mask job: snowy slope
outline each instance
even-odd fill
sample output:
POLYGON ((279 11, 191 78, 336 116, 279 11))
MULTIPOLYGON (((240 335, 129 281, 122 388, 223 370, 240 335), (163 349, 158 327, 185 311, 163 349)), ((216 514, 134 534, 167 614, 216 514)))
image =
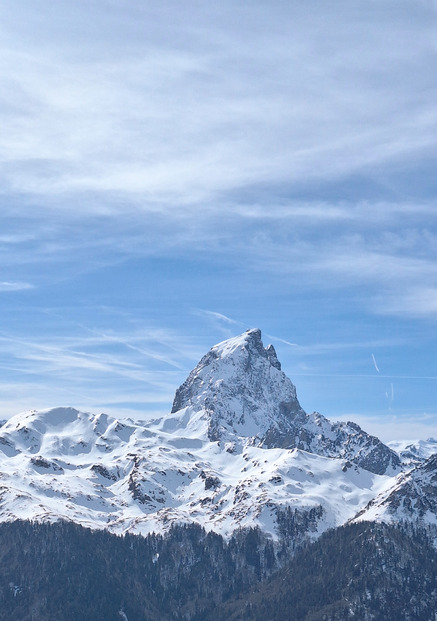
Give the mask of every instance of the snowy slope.
POLYGON ((20 414, 6 423, 1 436, 1 461, 0 512, 1 520, 24 519, 52 520, 63 518, 94 528, 106 528, 115 533, 166 531, 174 521, 193 521, 228 537, 237 527, 258 525, 275 536, 276 510, 288 506, 305 509, 322 505, 324 512, 320 528, 341 524, 350 518, 390 481, 389 477, 375 475, 339 459, 330 459, 299 450, 269 449, 249 445, 240 451, 228 451, 215 442, 175 430, 154 429, 141 423, 119 422, 103 415, 95 416, 68 408, 20 414))
POLYGON ((414 522, 424 525, 437 526, 437 454, 435 454, 409 472, 398 475, 392 484, 371 501, 365 509, 361 511, 354 521, 382 521, 387 523, 414 522))
POLYGON ((288 508, 300 511, 318 508, 311 529, 312 537, 329 527, 344 524, 393 483, 392 475, 400 471, 400 460, 393 451, 353 423, 332 423, 320 414, 305 414, 298 401, 295 387, 282 371, 273 347, 264 348, 259 330, 252 330, 213 347, 199 363, 176 393, 172 412, 154 421, 115 420, 104 414, 94 415, 66 407, 20 414, 7 421, 0 429, 0 520, 29 519, 49 521, 65 519, 96 529, 106 529, 115 533, 133 532, 137 533, 166 532, 174 522, 195 522, 228 538, 239 527, 258 526, 275 539, 279 536, 278 517, 288 508))

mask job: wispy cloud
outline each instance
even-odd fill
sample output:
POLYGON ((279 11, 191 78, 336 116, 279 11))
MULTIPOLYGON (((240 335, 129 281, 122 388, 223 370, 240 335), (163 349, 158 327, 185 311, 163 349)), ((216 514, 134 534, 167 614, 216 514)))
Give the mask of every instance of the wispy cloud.
POLYGON ((265 335, 268 337, 268 338, 273 340, 284 344, 288 346, 293 348, 297 348, 302 347, 295 343, 292 343, 284 339, 268 334, 265 335))
POLYGON ((376 308, 381 314, 420 318, 437 318, 437 279, 433 280, 435 286, 428 286, 427 281, 419 276, 419 280, 423 281, 422 287, 413 282, 405 289, 389 295, 379 296, 376 301, 376 308))
POLYGON ((285 223, 281 232, 272 233, 272 229, 253 237, 251 241, 251 251, 247 258, 253 267, 289 282, 296 282, 302 287, 336 290, 355 291, 354 295, 361 299, 358 287, 365 288, 365 295, 360 302, 371 312, 419 317, 434 317, 436 310, 437 268, 433 250, 437 241, 436 232, 424 223, 424 228, 413 230, 386 228, 360 227, 359 233, 350 228, 325 227, 325 234, 321 235, 286 228, 285 223))
MULTIPOLYGON (((113 4, 97 12, 99 28, 89 25, 89 11, 75 4, 75 13, 57 7, 46 19, 42 38, 40 16, 32 3, 27 2, 25 25, 10 3, 4 16, 2 81, 9 99, 0 111, 9 118, 0 141, 3 158, 3 186, 15 192, 57 197, 61 194, 99 193, 142 198, 140 209, 178 209, 181 205, 196 204, 257 183, 279 184, 339 177, 422 154, 433 148, 434 107, 423 94, 436 70, 433 49, 432 5, 415 7, 414 21, 406 8, 384 2, 361 8, 360 20, 346 2, 335 3, 337 10, 317 2, 317 11, 282 5, 267 13, 261 5, 237 9, 245 29, 235 26, 235 6, 226 2, 213 12, 195 3, 172 8, 172 22, 188 24, 184 29, 169 25, 166 9, 134 6, 129 13, 113 4), (80 28, 67 27, 72 18, 80 28), (77 31, 82 40, 76 45, 77 31), (390 41, 384 34, 390 28, 390 41)), ((90 206, 76 201, 76 209, 85 213, 90 206)))
POLYGON ((193 313, 204 318, 211 326, 215 330, 220 334, 226 337, 232 336, 237 331, 243 331, 249 327, 243 323, 218 312, 201 309, 196 309, 193 313))
MULTIPOLYGON (((0 239, 0 256, 3 264, 34 266, 38 262, 62 264, 58 278, 138 256, 212 252, 218 261, 237 261, 275 277, 303 275, 312 286, 343 288, 357 282, 372 288, 367 305, 377 312, 426 316, 435 314, 434 291, 436 279, 431 220, 436 208, 433 191, 415 200, 413 184, 403 181, 405 171, 436 157, 433 131, 437 117, 434 102, 437 60, 433 51, 435 6, 424 2, 413 9, 385 1, 371 4, 314 3, 315 10, 292 4, 268 12, 260 2, 248 9, 225 2, 213 10, 194 3, 172 8, 171 24, 165 7, 133 3, 128 12, 115 3, 92 8, 60 2, 45 19, 43 36, 41 16, 33 3, 25 1, 27 20, 20 19, 15 5, 8 0, 4 14, 1 75, 5 97, 0 112, 6 119, 0 140, 4 232, 0 239), (77 261, 77 254, 87 252, 88 262, 77 261), (235 10, 246 27, 236 27, 235 10), (416 309, 413 302, 417 289, 421 295, 416 309)), ((4 282, 0 290, 13 290, 13 283, 4 282)))
POLYGON ((223 314, 218 312, 201 309, 196 309, 196 313, 217 322, 234 325, 235 326, 243 326, 244 324, 229 317, 223 314))
POLYGON ((29 283, 16 281, 4 281, 0 283, 0 292, 9 292, 20 291, 29 289, 33 289, 33 285, 29 283))
POLYGON ((124 403, 123 409, 125 413, 130 409, 131 415, 140 409, 145 415, 151 404, 161 404, 162 413, 170 407, 175 389, 185 378, 185 370, 192 348, 185 338, 169 331, 144 328, 138 331, 108 334, 83 326, 79 331, 76 324, 76 335, 46 335, 39 337, 20 337, 4 333, 0 335, 0 366, 4 380, 0 387, 0 409, 5 416, 6 405, 9 401, 8 377, 15 377, 18 373, 21 378, 21 398, 16 398, 15 409, 26 409, 28 403, 35 408, 58 401, 74 404, 80 404, 114 410, 118 404, 124 403), (28 393, 34 383, 39 385, 38 390, 34 391, 34 402, 28 393))
POLYGON ((405 342, 404 338, 397 338, 363 341, 346 341, 306 343, 297 344, 271 335, 266 335, 271 339, 289 346, 295 352, 301 355, 317 356, 323 354, 337 352, 343 352, 347 350, 355 350, 360 351, 375 348, 388 348, 400 345, 405 342))

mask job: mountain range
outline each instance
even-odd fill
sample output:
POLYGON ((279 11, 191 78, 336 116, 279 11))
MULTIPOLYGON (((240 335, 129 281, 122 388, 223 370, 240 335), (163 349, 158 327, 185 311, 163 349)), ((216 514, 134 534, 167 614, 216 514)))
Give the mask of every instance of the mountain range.
MULTIPOLYGON (((176 392, 171 412, 155 420, 118 420, 103 414, 93 414, 66 407, 17 414, 0 426, 0 524, 29 523, 52 526, 67 523, 112 535, 171 538, 178 529, 195 528, 200 532, 221 537, 225 547, 245 536, 244 550, 251 533, 257 533, 256 553, 260 579, 266 578, 290 561, 299 549, 333 529, 367 523, 405 528, 405 523, 433 534, 437 521, 437 443, 431 439, 421 443, 392 443, 389 447, 352 422, 332 422, 317 412, 307 414, 299 404, 295 386, 283 371, 272 344, 264 348, 260 330, 255 328, 215 346, 203 357, 176 392)), ((196 618, 192 610, 185 618, 196 618)))

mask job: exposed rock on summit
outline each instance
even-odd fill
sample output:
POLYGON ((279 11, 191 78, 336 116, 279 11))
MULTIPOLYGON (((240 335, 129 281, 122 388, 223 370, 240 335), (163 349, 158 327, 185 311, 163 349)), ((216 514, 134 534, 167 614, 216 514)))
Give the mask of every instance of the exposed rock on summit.
POLYGON ((307 414, 301 407, 297 398, 295 386, 282 370, 273 345, 263 346, 260 329, 252 329, 235 338, 230 339, 215 346, 205 355, 176 392, 172 413, 185 409, 192 414, 202 412, 208 423, 208 436, 211 441, 232 442, 245 442, 266 448, 296 448, 328 457, 344 458, 376 474, 399 470, 400 464, 398 455, 382 443, 379 439, 364 432, 358 425, 348 422, 332 423, 319 413, 307 414))
POLYGON ((176 392, 172 412, 188 407, 194 412, 204 411, 208 419, 208 435, 211 441, 225 440, 233 440, 236 436, 253 438, 253 443, 257 445, 283 447, 290 443, 289 434, 291 421, 306 416, 297 399, 295 387, 282 371, 273 346, 263 347, 260 330, 253 329, 236 338, 230 339, 213 347, 201 360, 182 385, 176 392))

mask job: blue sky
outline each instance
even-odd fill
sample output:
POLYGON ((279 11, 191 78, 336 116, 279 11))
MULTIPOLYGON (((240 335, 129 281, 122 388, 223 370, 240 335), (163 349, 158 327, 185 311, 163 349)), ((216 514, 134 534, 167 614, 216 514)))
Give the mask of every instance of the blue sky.
POLYGON ((118 0, 3 0, 0 21, 0 256, 0 416, 63 404, 125 416, 143 417, 170 409, 174 391, 209 346, 252 327, 261 327, 265 344, 272 341, 306 411, 318 410, 332 419, 350 418, 384 439, 437 436, 437 174, 437 3, 397 0, 222 3, 118 0))

